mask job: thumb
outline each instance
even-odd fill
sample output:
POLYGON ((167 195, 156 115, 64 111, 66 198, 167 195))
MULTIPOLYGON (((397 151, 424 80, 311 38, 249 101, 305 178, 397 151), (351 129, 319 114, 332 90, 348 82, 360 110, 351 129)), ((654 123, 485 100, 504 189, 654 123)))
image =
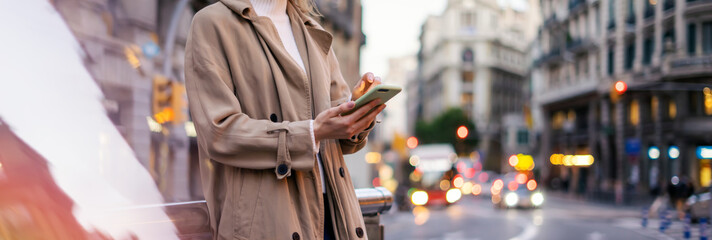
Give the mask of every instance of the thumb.
POLYGON ((350 101, 346 103, 345 103, 333 108, 332 109, 330 116, 334 117, 346 112, 354 108, 355 104, 355 102, 354 101, 350 101))

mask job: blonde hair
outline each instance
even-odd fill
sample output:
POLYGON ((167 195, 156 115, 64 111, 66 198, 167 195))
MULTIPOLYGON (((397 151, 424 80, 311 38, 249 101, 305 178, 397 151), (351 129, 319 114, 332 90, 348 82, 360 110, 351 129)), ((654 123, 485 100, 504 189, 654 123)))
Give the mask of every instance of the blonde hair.
POLYGON ((317 17, 321 16, 320 12, 319 12, 315 3, 314 0, 290 0, 297 8, 305 14, 311 17, 317 17))

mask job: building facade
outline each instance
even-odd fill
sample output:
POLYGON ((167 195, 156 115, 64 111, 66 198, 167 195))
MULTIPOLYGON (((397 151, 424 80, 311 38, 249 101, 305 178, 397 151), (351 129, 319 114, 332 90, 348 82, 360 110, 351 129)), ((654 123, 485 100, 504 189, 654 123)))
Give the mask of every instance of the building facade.
MULTIPOLYGON (((502 117, 510 113, 521 113, 528 98, 527 74, 529 63, 527 55, 530 43, 534 38, 539 15, 537 9, 538 1, 492 1, 470 0, 450 0, 442 15, 429 17, 423 25, 420 38, 421 46, 418 55, 418 75, 409 85, 418 88, 408 90, 410 116, 427 121, 432 119, 447 109, 453 107, 460 107, 475 124, 480 140, 479 152, 482 157, 496 165, 503 162, 505 154, 512 154, 505 151, 502 143, 503 133, 502 117)), ((411 121, 410 129, 414 128, 411 121)))
POLYGON ((696 152, 712 144, 712 97, 709 90, 712 85, 712 2, 693 0, 662 0, 658 1, 636 0, 544 0, 541 6, 543 21, 533 56, 537 60, 532 75, 534 113, 537 131, 541 133, 541 150, 538 160, 547 166, 545 176, 550 186, 601 199, 620 203, 633 201, 665 189, 673 176, 690 178, 698 187, 710 185, 710 162, 707 156, 699 156, 696 152), (552 154, 579 155, 592 155, 596 161, 589 167, 566 167, 547 163, 552 154))
MULTIPOLYGON (((173 104, 170 117, 184 115, 184 119, 175 118, 163 123, 161 112, 157 112, 155 107, 158 89, 170 85, 171 101, 186 99, 182 84, 184 80, 184 49, 193 15, 205 6, 219 2, 215 0, 193 0, 185 1, 163 0, 56 0, 52 3, 65 20, 86 53, 84 57, 85 65, 104 93, 107 113, 123 136, 131 146, 137 157, 153 176, 159 189, 167 201, 183 201, 203 198, 200 181, 198 150, 194 129, 186 108, 173 104)), ((323 16, 319 19, 328 31, 334 35, 333 46, 345 78, 353 85, 359 78, 359 62, 360 50, 365 38, 361 31, 361 5, 359 0, 321 0, 315 2, 323 16)))

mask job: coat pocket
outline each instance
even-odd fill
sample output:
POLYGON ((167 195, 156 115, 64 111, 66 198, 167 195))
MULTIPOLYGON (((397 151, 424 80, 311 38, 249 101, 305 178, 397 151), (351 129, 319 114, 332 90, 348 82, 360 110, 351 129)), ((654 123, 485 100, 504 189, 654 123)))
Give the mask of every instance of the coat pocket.
POLYGON ((239 239, 250 239, 252 229, 258 201, 259 201, 261 185, 261 179, 264 171, 260 170, 240 169, 236 173, 234 186, 240 186, 240 189, 233 189, 234 191, 236 201, 233 207, 233 215, 235 220, 234 225, 234 235, 239 239))

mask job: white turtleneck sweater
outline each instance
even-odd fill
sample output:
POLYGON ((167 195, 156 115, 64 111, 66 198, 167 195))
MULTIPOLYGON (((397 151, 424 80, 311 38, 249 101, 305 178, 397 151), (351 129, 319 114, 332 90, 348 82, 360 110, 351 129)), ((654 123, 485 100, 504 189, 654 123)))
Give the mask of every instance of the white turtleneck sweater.
MULTIPOLYGON (((305 67, 298 49, 292 30, 289 18, 286 11, 287 3, 288 0, 250 0, 251 3, 255 11, 258 16, 264 16, 269 17, 276 29, 283 45, 291 57, 304 72, 306 75, 305 67)), ((324 193, 326 192, 324 172, 320 157, 317 153, 319 152, 319 146, 315 140, 314 134, 313 119, 310 122, 311 137, 313 145, 313 150, 317 157, 318 166, 320 171, 322 191, 324 193)))

